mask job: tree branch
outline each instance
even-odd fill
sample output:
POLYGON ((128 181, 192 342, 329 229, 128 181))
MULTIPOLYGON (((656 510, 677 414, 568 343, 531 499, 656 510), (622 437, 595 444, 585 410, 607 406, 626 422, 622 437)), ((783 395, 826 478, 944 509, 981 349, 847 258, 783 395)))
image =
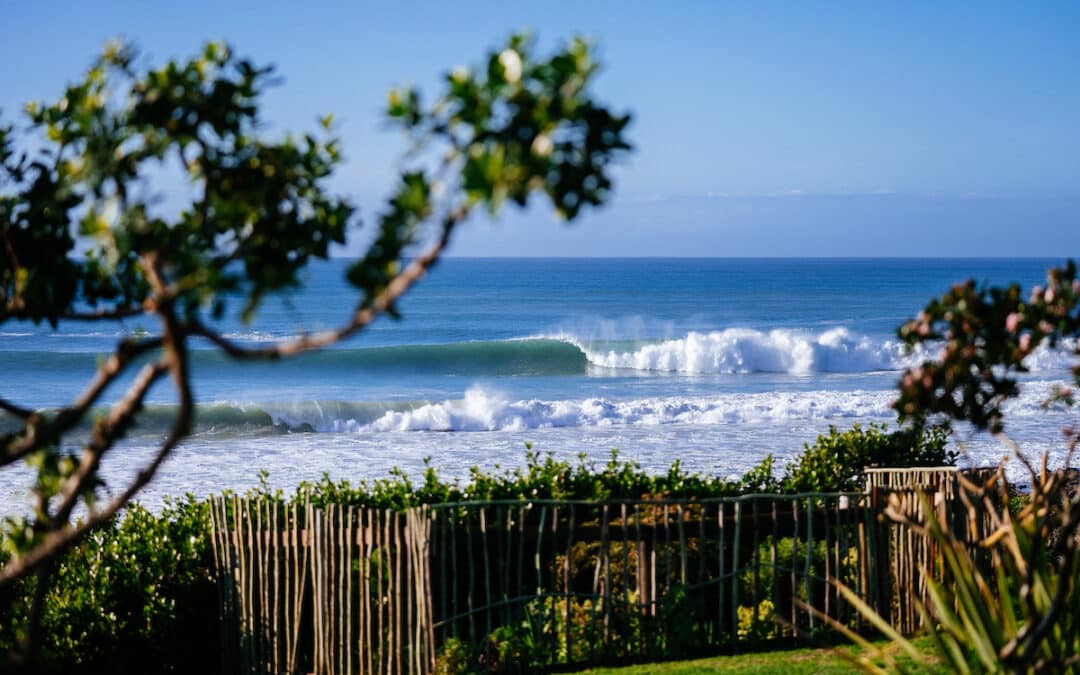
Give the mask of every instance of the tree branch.
POLYGON ((335 329, 301 337, 258 348, 248 348, 226 338, 201 322, 196 321, 187 326, 190 333, 207 339, 223 350, 230 357, 241 360, 275 360, 326 347, 349 337, 369 324, 391 306, 425 275, 427 271, 438 261, 449 241, 453 228, 469 213, 467 208, 459 207, 445 218, 440 239, 422 255, 414 259, 406 269, 393 278, 383 291, 370 302, 357 309, 348 322, 335 329))
POLYGON ((18 460, 37 449, 59 440, 60 436, 77 424, 110 384, 120 375, 133 360, 146 353, 163 345, 163 338, 155 337, 142 340, 123 340, 117 349, 96 371, 94 378, 73 405, 62 409, 50 418, 34 411, 25 418, 27 422, 21 433, 6 437, 6 446, 0 446, 0 468, 18 460))
POLYGON ((20 406, 0 397, 0 410, 25 420, 34 415, 35 411, 31 409, 20 406))
POLYGON ((149 465, 143 469, 121 494, 110 501, 103 509, 93 512, 85 519, 73 527, 65 522, 57 529, 49 531, 36 546, 20 556, 9 561, 0 571, 0 589, 4 589, 20 577, 58 557, 88 533, 105 525, 151 480, 162 463, 190 430, 193 418, 194 404, 189 378, 186 337, 175 315, 172 295, 160 276, 157 256, 151 253, 143 256, 143 265, 156 295, 155 309, 165 324, 165 335, 159 339, 167 354, 163 361, 172 375, 179 394, 180 403, 172 430, 149 465))
POLYGON ((169 362, 163 360, 144 366, 122 400, 113 407, 107 419, 95 428, 91 441, 85 448, 78 468, 65 482, 61 490, 64 499, 50 520, 50 529, 56 529, 68 520, 80 495, 84 493, 91 478, 95 475, 103 455, 124 433, 131 424, 141 407, 150 387, 169 369, 169 362))

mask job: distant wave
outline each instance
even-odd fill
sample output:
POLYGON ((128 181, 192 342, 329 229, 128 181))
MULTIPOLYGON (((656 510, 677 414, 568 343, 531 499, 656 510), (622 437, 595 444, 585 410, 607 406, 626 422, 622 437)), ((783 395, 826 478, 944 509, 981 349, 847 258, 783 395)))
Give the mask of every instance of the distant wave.
POLYGON ((802 331, 779 329, 765 332, 740 327, 706 333, 690 332, 684 337, 641 346, 633 351, 597 350, 584 345, 571 336, 559 336, 583 349, 590 363, 601 367, 695 374, 718 373, 844 373, 899 370, 918 358, 919 354, 907 355, 902 344, 891 340, 877 341, 865 336, 856 336, 844 328, 834 328, 818 334, 802 331))
MULTIPOLYGON (((523 375, 528 376, 584 374, 590 368, 693 375, 718 374, 784 373, 796 375, 898 371, 919 363, 933 355, 923 346, 908 354, 901 342, 855 334, 845 328, 834 328, 820 332, 786 329, 765 331, 743 328, 731 328, 708 332, 690 332, 680 338, 657 341, 637 340, 591 341, 572 334, 558 334, 506 340, 337 348, 303 356, 291 362, 295 367, 316 371, 349 372, 421 373, 431 375, 484 376, 523 375)), ((91 365, 96 354, 89 352, 0 350, 0 368, 27 366, 63 370, 91 365)), ((1054 350, 1041 346, 1025 363, 1034 372, 1062 371, 1075 364, 1075 342, 1067 341, 1054 350)), ((218 365, 229 359, 220 352, 203 349, 192 352, 196 365, 218 365)), ((270 336, 247 336, 252 339, 269 340, 270 336)))

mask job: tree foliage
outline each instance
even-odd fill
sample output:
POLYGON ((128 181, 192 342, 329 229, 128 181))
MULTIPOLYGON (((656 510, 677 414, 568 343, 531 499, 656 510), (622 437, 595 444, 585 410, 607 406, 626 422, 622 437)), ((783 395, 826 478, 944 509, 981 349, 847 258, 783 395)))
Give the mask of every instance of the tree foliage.
MULTIPOLYGON (((899 336, 908 345, 942 346, 939 357, 905 372, 900 383, 900 395, 895 405, 902 419, 922 420, 929 416, 940 415, 947 420, 964 420, 979 428, 997 432, 1003 429, 1002 403, 1019 393, 1017 374, 1027 372, 1025 362, 1042 344, 1053 348, 1070 339, 1074 353, 1080 354, 1080 305, 1080 283, 1075 262, 1069 260, 1064 266, 1049 270, 1046 285, 1034 287, 1026 300, 1019 285, 1014 283, 1006 287, 977 286, 973 279, 956 285, 940 297, 931 301, 920 314, 899 329, 899 336)), ((1080 362, 1071 371, 1080 384, 1080 366, 1080 362)), ((1060 391, 1060 398, 1069 399, 1069 391, 1060 391)))
MULTIPOLYGON (((308 262, 328 257, 334 244, 343 244, 358 223, 353 203, 328 191, 327 181, 343 159, 330 116, 315 133, 271 139, 261 131, 260 97, 275 80, 272 69, 240 57, 227 45, 211 43, 195 58, 145 68, 131 45, 110 45, 81 81, 68 86, 57 102, 27 105, 31 151, 23 151, 12 125, 0 129, 0 321, 114 321, 143 314, 158 326, 146 336, 123 339, 74 402, 51 410, 37 410, 0 398, 0 409, 22 421, 19 429, 0 438, 0 469, 25 460, 36 470, 32 516, 7 520, 3 539, 8 552, 0 574, 0 605, 12 602, 12 583, 33 573, 38 577, 32 609, 40 605, 57 555, 106 522, 146 484, 191 428, 195 407, 188 369, 191 340, 205 340, 237 359, 277 359, 324 347, 355 334, 382 313, 397 315, 395 302, 439 259, 455 228, 477 207, 496 215, 507 201, 523 207, 533 194, 543 195, 567 221, 607 199, 611 186, 610 166, 630 147, 624 136, 629 119, 594 101, 588 89, 598 67, 587 44, 577 39, 547 58, 537 56, 527 36, 513 36, 505 47, 491 52, 478 71, 458 70, 446 76, 443 93, 428 107, 413 89, 390 93, 387 117, 410 137, 413 154, 377 221, 372 243, 346 273, 357 292, 356 306, 334 329, 253 348, 231 341, 215 329, 215 320, 235 310, 251 322, 266 296, 298 287, 308 262), (152 384, 169 377, 179 402, 170 431, 153 457, 130 482, 99 503, 99 466, 136 419, 152 384), (189 203, 172 213, 156 202, 164 174, 177 167, 187 179, 189 203), (138 366, 133 382, 104 413, 93 413, 119 376, 138 366), (90 437, 79 449, 66 446, 65 439, 80 420, 94 414, 90 437), (72 521, 78 504, 85 504, 86 517, 72 521)), ((39 617, 31 610, 31 630, 39 617)))

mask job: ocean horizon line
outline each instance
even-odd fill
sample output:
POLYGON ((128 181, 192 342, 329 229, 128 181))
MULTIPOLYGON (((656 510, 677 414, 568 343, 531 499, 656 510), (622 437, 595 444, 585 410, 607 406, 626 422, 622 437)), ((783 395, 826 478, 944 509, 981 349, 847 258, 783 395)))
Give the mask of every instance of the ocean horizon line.
MULTIPOLYGON (((685 260, 689 261, 718 260, 749 261, 783 261, 788 260, 811 261, 978 261, 1060 261, 1072 258, 1080 258, 1080 253, 1076 256, 1067 255, 1063 257, 1050 255, 1030 256, 966 256, 962 255, 942 256, 762 256, 686 256, 624 255, 571 255, 549 256, 492 255, 483 256, 444 254, 442 260, 521 260, 526 261, 549 260, 685 260)), ((329 260, 358 260, 360 256, 331 255, 329 260)))

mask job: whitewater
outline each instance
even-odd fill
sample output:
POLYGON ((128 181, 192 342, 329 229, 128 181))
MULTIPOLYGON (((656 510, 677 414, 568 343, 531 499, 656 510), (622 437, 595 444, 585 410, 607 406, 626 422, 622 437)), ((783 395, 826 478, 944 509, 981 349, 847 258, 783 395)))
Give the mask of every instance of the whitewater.
MULTIPOLYGON (((564 457, 606 458, 613 447, 651 471, 665 471, 676 458, 689 468, 736 477, 771 452, 783 461, 832 426, 894 422, 895 385, 901 371, 934 356, 934 346, 910 352, 896 337, 896 327, 951 284, 969 277, 988 283, 1037 284, 1053 260, 682 260, 648 259, 554 260, 448 259, 401 306, 403 321, 382 320, 355 340, 318 354, 276 364, 235 364, 206 344, 195 344, 192 368, 198 402, 195 431, 143 497, 149 504, 186 491, 201 495, 254 485, 266 469, 271 484, 286 489, 323 475, 350 480, 378 478, 395 466, 416 474, 428 460, 447 476, 465 476, 470 466, 512 466, 523 461, 525 444, 564 457)), ((119 324, 62 324, 58 330, 21 322, 0 326, 0 396, 46 410, 77 396, 103 355, 122 337, 154 331, 154 325, 130 321, 119 324)), ((353 299, 341 277, 346 262, 334 261, 311 271, 306 288, 282 302, 268 303, 251 326, 229 317, 218 328, 240 342, 258 344, 333 325, 353 299)), ((1054 387, 1068 382, 1072 343, 1039 351, 1027 360, 1021 396, 1006 407, 1007 430, 1028 454, 1062 455, 1061 427, 1078 422, 1073 411, 1043 407, 1054 387)), ((138 425, 106 463, 105 482, 117 484, 144 463, 169 426, 176 400, 166 385, 154 389, 138 425)), ((952 441, 969 464, 996 463, 1009 449, 999 441, 960 427, 952 441)), ((0 505, 25 504, 31 475, 24 470, 0 488, 0 505)), ((0 431, 13 423, 0 418, 0 431)))

